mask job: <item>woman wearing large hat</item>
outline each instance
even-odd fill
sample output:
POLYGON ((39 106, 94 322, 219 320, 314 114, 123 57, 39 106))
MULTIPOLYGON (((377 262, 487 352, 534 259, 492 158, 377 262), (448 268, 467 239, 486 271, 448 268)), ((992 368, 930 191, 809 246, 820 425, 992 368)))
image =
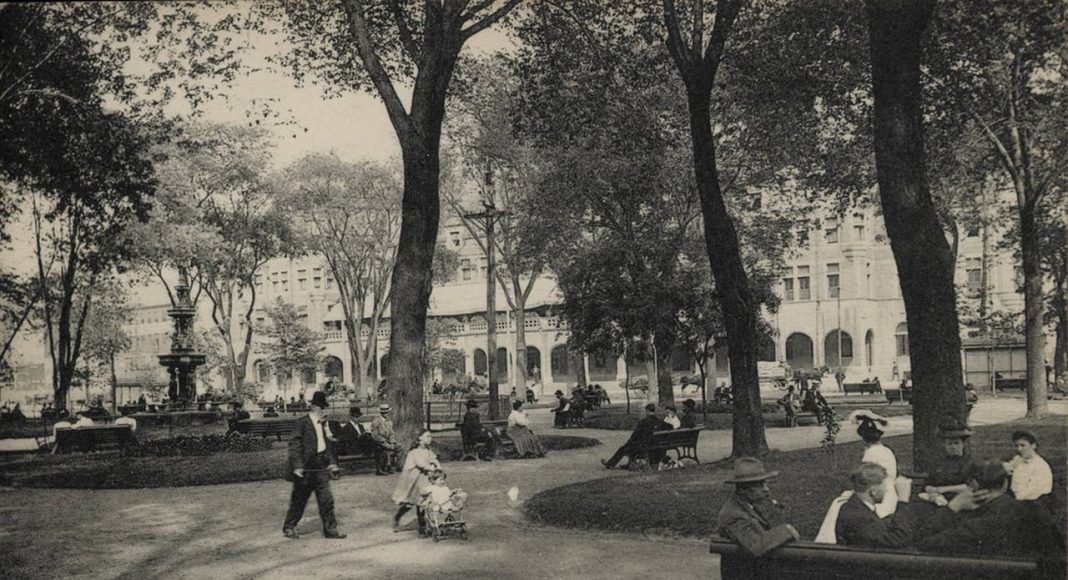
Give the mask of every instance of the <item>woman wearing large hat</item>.
POLYGON ((850 414, 850 419, 853 423, 858 425, 857 434, 864 440, 866 447, 861 462, 877 464, 884 468, 887 474, 885 482, 885 494, 882 502, 876 505, 876 513, 881 518, 893 514, 896 510, 898 499, 894 484, 898 475, 898 471, 896 457, 891 449, 881 443, 881 439, 889 422, 886 418, 868 410, 857 410, 850 414))
POLYGON ((763 464, 758 458, 741 457, 735 460, 733 477, 726 482, 735 485, 735 492, 721 508, 717 520, 720 535, 732 540, 754 556, 760 556, 788 542, 800 539, 797 530, 787 522, 781 508, 771 497, 767 481, 778 476, 778 471, 766 471, 763 464))

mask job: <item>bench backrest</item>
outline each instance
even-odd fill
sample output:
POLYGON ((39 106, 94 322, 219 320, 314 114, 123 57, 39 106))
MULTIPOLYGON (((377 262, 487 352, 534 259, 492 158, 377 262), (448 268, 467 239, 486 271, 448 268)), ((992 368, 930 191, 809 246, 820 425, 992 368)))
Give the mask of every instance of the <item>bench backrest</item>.
POLYGON ((296 421, 295 419, 248 419, 237 422, 236 426, 238 431, 244 432, 249 434, 276 433, 286 433, 291 432, 296 421))
POLYGON ((84 447, 88 449, 94 449, 98 447, 123 446, 131 442, 133 438, 131 426, 127 425, 107 425, 105 426, 91 426, 76 428, 58 428, 55 433, 57 449, 64 450, 73 447, 84 447))
POLYGON ((660 444, 670 444, 691 445, 696 444, 701 431, 702 427, 687 429, 679 429, 660 431, 653 434, 654 442, 660 444))
POLYGON ((732 541, 713 537, 709 552, 721 555, 721 575, 724 580, 739 578, 762 578, 785 580, 817 578, 829 579, 878 578, 918 580, 923 579, 952 580, 1050 578, 1047 565, 1030 559, 990 558, 922 553, 917 551, 891 550, 880 550, 803 542, 791 543, 759 558, 753 557, 732 541))

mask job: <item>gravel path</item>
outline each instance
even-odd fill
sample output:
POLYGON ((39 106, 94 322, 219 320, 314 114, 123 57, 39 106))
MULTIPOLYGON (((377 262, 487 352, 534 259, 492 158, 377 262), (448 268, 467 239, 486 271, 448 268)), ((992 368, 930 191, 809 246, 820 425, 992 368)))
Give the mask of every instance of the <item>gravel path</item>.
MULTIPOLYGON (((551 453, 547 459, 447 464, 450 486, 463 488, 471 495, 467 512, 471 541, 449 540, 438 543, 417 539, 412 520, 401 533, 391 533, 389 496, 396 478, 363 473, 347 476, 333 484, 341 530, 350 536, 342 541, 325 541, 320 534, 315 503, 311 501, 299 531, 305 536, 297 542, 281 536, 281 524, 288 501, 289 483, 276 481, 189 488, 110 491, 16 489, 0 493, 0 577, 153 578, 468 578, 718 578, 718 567, 703 540, 566 530, 532 524, 522 516, 522 501, 541 490, 601 477, 629 477, 628 472, 603 470, 597 459, 609 455, 628 433, 575 429, 560 433, 595 437, 604 443, 600 447, 551 453), (510 502, 507 491, 518 487, 519 500, 510 502)), ((770 447, 785 450, 817 446, 822 434, 819 427, 767 430, 770 447)), ((1022 400, 982 401, 971 417, 975 424, 999 423, 1023 415, 1022 400)), ((704 462, 728 456, 731 434, 726 431, 702 432, 698 450, 704 462)), ((546 433, 552 416, 540 409, 532 412, 536 430, 546 433)), ((895 418, 890 434, 910 432, 910 418, 895 418)), ((1065 414, 1067 405, 1062 401, 1053 404, 1054 412, 1065 414)), ((850 429, 843 429, 841 441, 857 439, 850 429)))

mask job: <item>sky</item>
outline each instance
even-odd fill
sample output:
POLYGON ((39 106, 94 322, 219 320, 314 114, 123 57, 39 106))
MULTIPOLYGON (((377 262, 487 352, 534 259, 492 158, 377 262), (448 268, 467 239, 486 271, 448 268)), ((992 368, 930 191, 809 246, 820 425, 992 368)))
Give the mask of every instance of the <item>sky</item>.
MULTIPOLYGON (((221 91, 227 98, 209 101, 200 108, 200 119, 206 122, 248 124, 245 113, 253 107, 253 100, 275 99, 276 109, 295 124, 268 123, 263 125, 274 138, 275 146, 272 169, 280 169, 309 153, 336 153, 340 159, 352 162, 364 160, 399 163, 399 144, 382 102, 372 93, 350 93, 340 97, 326 98, 322 86, 309 79, 303 87, 297 87, 292 77, 256 66, 265 64, 265 58, 285 45, 283 39, 260 35, 252 41, 252 49, 243 55, 247 63, 260 70, 236 79, 231 86, 221 91)), ((27 209, 12 226, 12 247, 0 251, 0 261, 6 269, 23 274, 33 272, 36 268, 33 256, 32 223, 27 209)), ((474 36, 464 49, 478 53, 490 53, 514 46, 506 35, 491 28, 474 36)), ((170 115, 187 116, 190 109, 187 103, 179 101, 170 104, 167 111, 170 115)), ((133 57, 127 68, 131 73, 144 74, 146 70, 143 62, 133 57)), ((406 106, 410 98, 410 88, 398 85, 397 90, 406 106)))

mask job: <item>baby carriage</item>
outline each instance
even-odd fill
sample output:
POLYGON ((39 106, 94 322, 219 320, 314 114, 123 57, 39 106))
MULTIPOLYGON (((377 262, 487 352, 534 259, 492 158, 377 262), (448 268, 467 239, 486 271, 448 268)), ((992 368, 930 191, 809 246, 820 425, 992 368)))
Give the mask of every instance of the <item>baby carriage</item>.
POLYGON ((467 525, 463 515, 463 511, 467 495, 460 489, 452 491, 448 501, 443 504, 435 503, 429 496, 425 498, 422 507, 424 511, 426 520, 426 533, 436 542, 446 538, 457 537, 464 540, 468 540, 467 525))

